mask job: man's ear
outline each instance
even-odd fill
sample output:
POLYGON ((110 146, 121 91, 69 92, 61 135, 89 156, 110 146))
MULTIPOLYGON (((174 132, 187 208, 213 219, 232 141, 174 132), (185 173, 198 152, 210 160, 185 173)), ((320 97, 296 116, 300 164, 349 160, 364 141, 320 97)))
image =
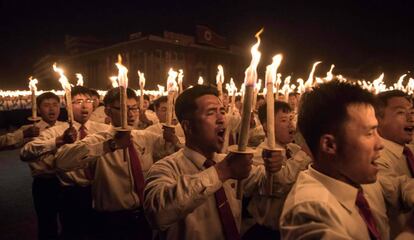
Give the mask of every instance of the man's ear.
POLYGON ((186 135, 191 134, 192 129, 191 128, 190 122, 187 120, 183 120, 181 123, 182 129, 183 127, 184 132, 186 135))
POLYGON ((337 153, 337 141, 335 137, 333 135, 329 134, 325 134, 321 136, 320 141, 321 151, 327 154, 332 154, 332 155, 337 153))

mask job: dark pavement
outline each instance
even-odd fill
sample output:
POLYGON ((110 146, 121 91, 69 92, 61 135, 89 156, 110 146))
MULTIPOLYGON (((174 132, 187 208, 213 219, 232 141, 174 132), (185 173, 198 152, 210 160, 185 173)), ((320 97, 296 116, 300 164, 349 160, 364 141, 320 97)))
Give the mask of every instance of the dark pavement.
POLYGON ((28 165, 19 159, 19 149, 15 150, 6 150, 0 151, 0 239, 5 240, 27 240, 36 239, 36 218, 31 195, 31 187, 32 179, 28 165))

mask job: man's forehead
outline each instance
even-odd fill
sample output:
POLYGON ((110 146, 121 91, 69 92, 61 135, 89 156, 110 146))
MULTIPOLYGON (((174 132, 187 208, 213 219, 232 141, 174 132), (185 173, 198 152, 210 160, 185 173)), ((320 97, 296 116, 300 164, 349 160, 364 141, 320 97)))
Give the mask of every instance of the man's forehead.
POLYGON ((90 98, 90 96, 86 94, 78 94, 74 96, 73 99, 86 99, 90 98))
POLYGON ((377 120, 375 116, 375 111, 373 106, 369 104, 352 104, 347 106, 347 110, 349 122, 353 122, 366 127, 369 127, 377 125, 377 120))
POLYGON ((412 104, 407 98, 403 97, 393 97, 389 99, 388 99, 387 103, 387 107, 392 108, 397 108, 401 107, 406 108, 411 108, 412 106, 412 104))
POLYGON ((220 99, 217 96, 213 95, 204 95, 196 99, 196 103, 199 108, 203 108, 208 107, 212 105, 222 105, 222 103, 220 99))

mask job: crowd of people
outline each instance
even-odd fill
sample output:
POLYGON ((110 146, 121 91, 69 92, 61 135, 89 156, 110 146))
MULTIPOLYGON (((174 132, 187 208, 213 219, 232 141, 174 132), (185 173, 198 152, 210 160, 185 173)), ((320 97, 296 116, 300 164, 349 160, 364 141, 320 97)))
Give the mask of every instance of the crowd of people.
POLYGON ((164 97, 153 100, 146 95, 141 110, 139 100, 132 89, 127 89, 127 122, 130 128, 122 128, 120 93, 119 87, 108 90, 101 103, 97 92, 79 85, 71 90, 74 122, 58 122, 61 99, 52 92, 45 92, 37 97, 37 105, 40 121, 0 136, 0 148, 21 148, 20 158, 29 165, 33 176, 32 194, 37 217, 38 239, 272 239, 414 239, 414 157, 413 153, 414 113, 412 99, 402 91, 393 90, 374 95, 358 86, 334 80, 314 86, 312 90, 301 95, 290 93, 287 103, 281 100, 274 101, 274 124, 276 148, 269 148, 267 134, 267 105, 263 97, 259 95, 252 113, 248 138, 249 152, 234 151, 227 147, 238 143, 242 103, 239 97, 231 104, 225 92, 221 96, 215 87, 198 85, 183 91, 175 100, 173 124, 167 124, 168 100, 164 97))

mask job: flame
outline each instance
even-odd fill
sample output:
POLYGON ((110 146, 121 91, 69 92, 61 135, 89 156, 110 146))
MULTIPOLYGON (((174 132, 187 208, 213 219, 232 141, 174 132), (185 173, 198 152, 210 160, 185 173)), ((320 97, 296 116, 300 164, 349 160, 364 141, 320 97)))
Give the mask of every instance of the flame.
POLYGON ((262 80, 260 79, 258 79, 258 81, 256 85, 255 84, 255 88, 256 92, 259 92, 261 88, 262 80))
POLYGON ((399 90, 403 90, 404 88, 402 84, 402 83, 404 79, 407 75, 408 74, 404 74, 401 76, 400 77, 396 84, 394 84, 394 88, 399 90))
POLYGON ((230 86, 232 89, 233 93, 237 93, 237 88, 234 82, 233 78, 230 78, 230 86))
POLYGON ((301 95, 304 91, 305 92, 304 80, 302 78, 298 78, 297 81, 298 85, 297 89, 298 87, 298 91, 301 95))
POLYGON ((82 74, 78 73, 75 74, 78 80, 77 79, 77 84, 75 85, 79 86, 83 86, 84 84, 83 78, 82 74))
POLYGON ((146 80, 143 72, 140 72, 138 69, 139 83, 140 87, 144 88, 145 86, 145 84, 146 80))
POLYGON ((177 85, 176 79, 178 75, 178 72, 174 71, 171 67, 168 73, 167 86, 167 91, 169 92, 176 91, 178 90, 177 85))
POLYGON ((123 86, 125 88, 129 87, 128 86, 128 75, 127 77, 128 69, 123 65, 122 64, 122 58, 120 54, 118 54, 118 62, 114 64, 117 66, 118 70, 118 82, 119 86, 123 86))
POLYGON ((261 57, 261 53, 258 50, 259 47, 261 42, 260 35, 263 31, 263 27, 259 32, 257 32, 255 36, 257 40, 256 44, 253 45, 251 49, 252 60, 248 68, 246 69, 245 74, 245 85, 248 86, 252 86, 256 83, 257 77, 257 67, 259 63, 261 57))
POLYGON ((414 80, 413 78, 409 78, 406 88, 406 92, 410 95, 412 95, 414 92, 414 80))
POLYGON ((32 77, 31 75, 29 78, 30 82, 29 80, 29 89, 32 91, 37 91, 37 88, 36 84, 38 84, 38 80, 37 79, 32 77))
POLYGON ((280 65, 283 58, 282 54, 276 54, 272 59, 272 64, 268 65, 266 68, 266 72, 265 77, 266 85, 271 82, 272 83, 274 84, 276 80, 277 72, 278 68, 280 65))
POLYGON ((118 81, 118 77, 116 76, 112 76, 108 78, 111 80, 112 87, 115 88, 119 87, 118 81))
POLYGON ((314 73, 318 64, 319 64, 323 61, 318 61, 314 63, 312 69, 306 82, 305 83, 305 88, 309 88, 313 86, 313 83, 314 73))
POLYGON ((58 68, 56 63, 54 63, 53 66, 54 71, 58 73, 59 73, 60 76, 59 81, 61 84, 63 89, 66 90, 70 91, 71 90, 71 86, 67 78, 64 74, 64 71, 60 68, 58 68))
POLYGON ((198 85, 203 85, 204 83, 204 81, 201 75, 200 77, 199 75, 198 82, 197 81, 198 85))
POLYGON ((216 83, 218 84, 219 82, 224 83, 224 71, 222 65, 218 65, 218 71, 216 77, 216 83))
POLYGON ((178 84, 182 84, 184 75, 183 76, 183 71, 184 70, 180 69, 178 71, 178 76, 177 80, 178 84))
POLYGON ((372 85, 374 89, 376 94, 378 94, 385 86, 383 81, 384 77, 384 73, 382 73, 379 77, 372 82, 372 85))
POLYGON ((333 75, 332 72, 335 66, 336 65, 332 64, 330 69, 327 73, 326 77, 325 78, 326 81, 330 81, 333 79, 333 75))
POLYGON ((283 84, 282 91, 286 94, 287 92, 287 95, 290 91, 290 84, 291 76, 287 76, 284 81, 284 86, 283 84))
POLYGON ((157 85, 158 87, 158 92, 159 94, 157 95, 163 96, 164 95, 165 87, 161 85, 157 85))

